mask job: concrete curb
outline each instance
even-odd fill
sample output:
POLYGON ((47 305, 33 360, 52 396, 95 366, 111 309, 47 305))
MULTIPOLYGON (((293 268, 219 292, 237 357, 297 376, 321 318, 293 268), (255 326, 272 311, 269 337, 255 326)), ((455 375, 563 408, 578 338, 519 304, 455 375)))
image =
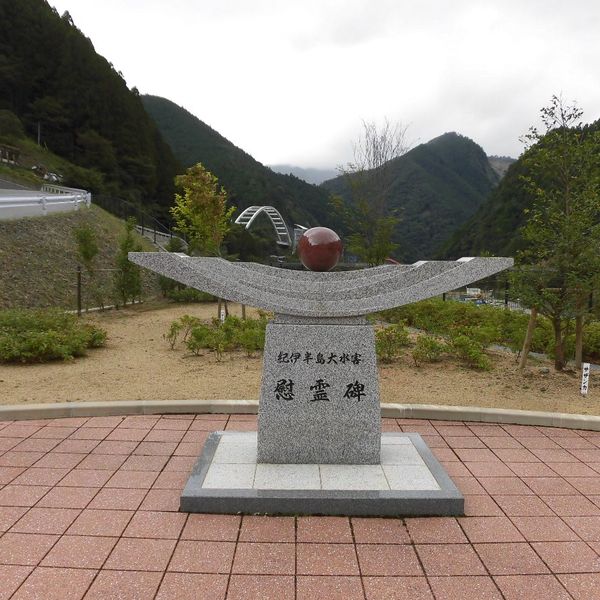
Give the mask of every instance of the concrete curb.
MULTIPOLYGON (((122 415, 176 414, 258 414, 258 400, 184 400, 162 401, 152 401, 76 402, 45 404, 17 405, 0 406, 0 420, 23 420, 122 415)), ((390 403, 381 405, 381 416, 387 418, 422 419, 453 421, 466 421, 501 424, 531 425, 600 431, 600 416, 575 414, 474 407, 398 404, 390 403)))

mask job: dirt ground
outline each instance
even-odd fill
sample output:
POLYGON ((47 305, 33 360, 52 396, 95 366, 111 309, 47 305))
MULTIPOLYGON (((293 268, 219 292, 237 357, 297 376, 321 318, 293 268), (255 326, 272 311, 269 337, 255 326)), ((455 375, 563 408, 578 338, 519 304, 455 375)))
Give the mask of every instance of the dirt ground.
MULTIPOLYGON (((227 354, 220 363, 208 350, 203 356, 190 355, 182 345, 172 351, 163 337, 172 321, 184 314, 191 314, 208 320, 217 314, 216 304, 144 306, 84 316, 107 330, 109 340, 104 348, 90 351, 87 357, 64 363, 58 362, 39 365, 0 365, 0 404, 88 401, 203 399, 258 399, 263 357, 247 358, 244 353, 227 354)), ((555 373, 550 362, 533 362, 524 374, 517 373, 513 355, 501 352, 492 352, 494 367, 489 373, 471 370, 450 361, 415 367, 409 351, 395 363, 380 366, 380 384, 382 401, 415 404, 435 404, 508 408, 591 414, 600 414, 600 390, 596 389, 600 376, 592 372, 589 395, 584 399, 579 393, 580 377, 573 372, 555 373)), ((241 315, 241 307, 233 305, 230 312, 241 315)))

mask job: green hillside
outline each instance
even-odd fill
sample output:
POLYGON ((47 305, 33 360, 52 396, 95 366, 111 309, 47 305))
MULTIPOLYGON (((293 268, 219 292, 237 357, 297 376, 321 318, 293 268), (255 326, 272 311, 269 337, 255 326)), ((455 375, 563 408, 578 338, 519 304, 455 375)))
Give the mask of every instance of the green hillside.
POLYGON ((279 210, 288 224, 298 223, 308 226, 332 224, 327 190, 309 184, 294 176, 275 173, 263 165, 183 108, 166 99, 157 96, 143 95, 142 100, 146 109, 155 121, 163 137, 169 144, 178 160, 186 167, 200 162, 217 177, 230 196, 231 203, 240 209, 253 205, 271 205, 279 210))
MULTIPOLYGON (((444 258, 457 258, 461 256, 472 256, 488 253, 499 256, 514 256, 516 252, 525 245, 518 231, 525 223, 525 211, 532 206, 534 199, 524 186, 522 178, 528 175, 522 155, 517 161, 510 165, 505 175, 498 186, 478 211, 439 248, 437 255, 444 258)), ((584 127, 590 131, 600 131, 600 120, 584 127)), ((540 147, 535 145, 528 152, 538 152, 540 147)))
MULTIPOLYGON (((99 248, 99 253, 95 260, 98 282, 106 305, 113 304, 112 285, 113 273, 102 269, 113 269, 120 238, 125 234, 124 222, 93 205, 89 209, 13 220, 0 220, 0 308, 58 306, 72 309, 76 307, 77 248, 73 232, 86 223, 94 230, 99 248)), ((96 306, 96 298, 92 297, 87 277, 84 272, 84 306, 96 306)), ((146 293, 155 293, 157 288, 154 276, 144 273, 146 293)), ((156 250, 146 239, 139 237, 146 251, 156 250)))
POLYGON ((134 201, 161 207, 163 214, 173 201, 173 177, 180 171, 180 167, 145 110, 136 89, 129 90, 118 69, 95 52, 92 42, 79 31, 67 13, 61 17, 45 0, 20 0, 16 2, 0 1, 0 141, 12 143, 20 137, 13 131, 2 131, 3 125, 20 122, 29 138, 36 140, 39 132, 41 145, 77 166, 65 171, 65 184, 88 189, 95 193, 110 193, 134 201))
MULTIPOLYGON (((401 219, 394 232, 393 239, 399 246, 395 256, 406 262, 433 258, 436 249, 479 208, 498 182, 498 177, 491 167, 483 150, 470 139, 455 133, 447 133, 424 144, 420 145, 393 161, 391 183, 386 202, 388 210, 395 210, 401 219)), ((323 183, 322 187, 345 198, 350 198, 345 180, 342 176, 323 183)))

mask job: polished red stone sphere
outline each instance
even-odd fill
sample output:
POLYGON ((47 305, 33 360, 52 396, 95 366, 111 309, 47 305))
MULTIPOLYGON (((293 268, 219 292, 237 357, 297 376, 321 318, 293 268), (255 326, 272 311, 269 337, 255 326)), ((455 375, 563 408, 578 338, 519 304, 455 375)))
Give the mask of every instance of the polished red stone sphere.
POLYGON ((297 251, 302 264, 308 269, 312 271, 328 271, 336 266, 342 254, 343 249, 343 245, 339 236, 331 229, 324 227, 314 227, 304 232, 299 241, 297 251))

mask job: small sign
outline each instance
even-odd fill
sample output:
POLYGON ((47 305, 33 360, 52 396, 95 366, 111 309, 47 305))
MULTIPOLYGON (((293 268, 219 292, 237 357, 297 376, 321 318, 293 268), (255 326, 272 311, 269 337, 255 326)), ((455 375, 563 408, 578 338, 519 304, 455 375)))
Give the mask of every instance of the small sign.
POLYGON ((220 317, 220 321, 223 323, 225 320, 226 316, 226 312, 224 308, 221 308, 220 317))
POLYGON ((583 363, 582 368, 581 395, 586 396, 588 392, 589 385, 590 367, 590 363, 583 363))

